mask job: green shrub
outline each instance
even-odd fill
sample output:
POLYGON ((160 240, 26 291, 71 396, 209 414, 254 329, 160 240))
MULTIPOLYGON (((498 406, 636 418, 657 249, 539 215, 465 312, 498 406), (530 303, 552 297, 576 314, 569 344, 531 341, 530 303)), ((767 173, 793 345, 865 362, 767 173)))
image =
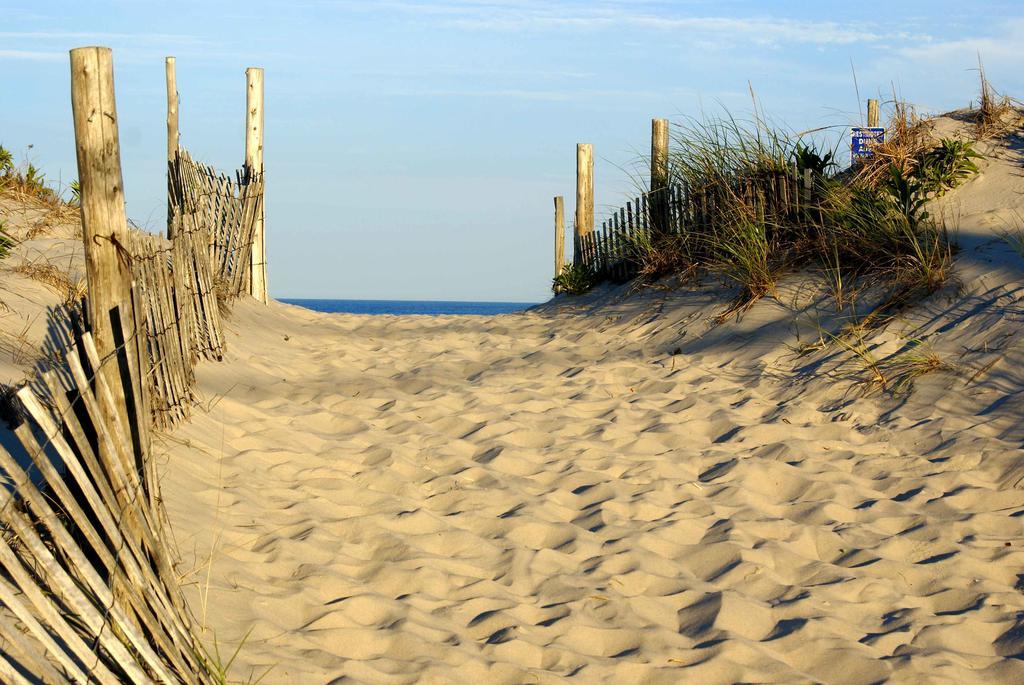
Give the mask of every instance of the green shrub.
POLYGON ((967 177, 980 172, 974 160, 983 158, 981 154, 975 151, 972 144, 963 140, 943 138, 938 146, 924 154, 915 173, 924 185, 926 192, 942 195, 948 190, 960 185, 967 177))
POLYGON ((45 183, 45 175, 31 163, 28 163, 25 173, 22 176, 22 183, 26 190, 35 193, 43 192, 47 190, 45 183))
POLYGON ((570 295, 580 295, 592 289, 597 282, 596 274, 591 267, 581 263, 570 263, 564 265, 560 274, 553 279, 552 289, 556 294, 563 292, 570 295))
MULTIPOLYGON (((944 225, 928 214, 926 201, 977 172, 978 154, 969 143, 947 138, 936 146, 921 123, 905 105, 897 107, 897 126, 884 155, 880 151, 872 161, 839 173, 835 147, 807 140, 767 124, 759 112, 750 122, 729 117, 689 120, 673 128, 673 148, 669 157, 671 179, 685 201, 676 215, 683 226, 658 234, 632 230, 626 237, 625 255, 642 281, 667 276, 717 275, 740 287, 739 298, 728 307, 727 314, 742 311, 759 298, 775 293, 778 280, 787 271, 818 266, 826 275, 840 308, 864 286, 881 287, 893 301, 905 302, 938 289, 952 276, 952 248, 944 225), (808 190, 803 183, 804 171, 811 171, 814 186, 808 190), (793 179, 793 166, 800 172, 800 179, 793 179)), ((569 266, 552 282, 556 292, 579 293, 592 288, 598 276, 582 266, 569 266)))
POLYGON ((44 174, 30 162, 25 162, 19 166, 14 165, 13 155, 0 145, 0 188, 11 190, 25 194, 40 200, 51 202, 59 199, 57 193, 51 188, 47 186, 44 174))
POLYGON ((881 184, 881 189, 886 192, 895 206, 906 218, 912 227, 927 219, 929 215, 924 207, 927 202, 927 185, 917 174, 903 174, 896 165, 890 165, 888 178, 881 184))
POLYGON ((951 276, 952 251, 945 228, 931 219, 923 208, 924 200, 919 180, 904 177, 895 166, 890 169, 890 180, 881 187, 835 185, 827 194, 823 204, 823 223, 819 250, 820 261, 833 270, 840 269, 856 275, 875 275, 889 281, 900 291, 926 293, 934 292, 951 276))
MULTIPOLYGON (((810 148, 799 146, 783 131, 773 128, 760 119, 745 121, 726 116, 702 120, 692 119, 674 129, 674 142, 678 152, 670 155, 670 174, 675 181, 683 185, 702 213, 686 231, 686 250, 691 266, 722 268, 725 251, 732 249, 754 257, 763 246, 750 241, 750 220, 767 224, 768 232, 774 235, 781 228, 792 235, 794 227, 784 224, 779 217, 763 216, 766 210, 759 196, 780 176, 790 172, 790 159, 798 155, 807 163, 828 164, 810 148)), ((728 277, 744 277, 730 270, 728 277)), ((755 287, 751 292, 763 290, 755 287)))
POLYGON ((7 149, 0 145, 0 176, 6 176, 11 174, 14 170, 13 156, 7 149))
POLYGON ((799 172, 803 172, 806 169, 810 169, 814 172, 823 175, 838 167, 834 157, 834 152, 827 152, 823 155, 816 148, 805 145, 802 143, 797 143, 796 147, 792 154, 793 159, 797 164, 799 172))
POLYGON ((689 189, 723 189, 731 185, 738 178, 757 178, 769 173, 786 171, 790 157, 795 154, 797 147, 784 132, 772 128, 759 120, 748 122, 727 117, 702 120, 692 119, 675 129, 674 142, 679 152, 670 155, 670 172, 673 178, 684 183, 689 189))

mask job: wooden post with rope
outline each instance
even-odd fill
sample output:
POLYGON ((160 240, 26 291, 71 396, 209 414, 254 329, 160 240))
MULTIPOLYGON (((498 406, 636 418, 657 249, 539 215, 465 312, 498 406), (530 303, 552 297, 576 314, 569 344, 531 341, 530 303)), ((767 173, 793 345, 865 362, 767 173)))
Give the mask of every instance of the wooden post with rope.
MULTIPOLYGON (((105 380, 113 395, 112 416, 104 416, 108 426, 117 421, 131 430, 136 449, 136 458, 142 460, 148 448, 148 417, 143 416, 145 402, 140 363, 139 336, 144 329, 137 324, 133 298, 130 243, 125 208, 111 50, 105 47, 81 47, 70 51, 72 105, 81 200, 80 204, 88 290, 88 319, 100 361, 94 372, 105 380)), ((136 470, 140 463, 125 465, 136 470)))

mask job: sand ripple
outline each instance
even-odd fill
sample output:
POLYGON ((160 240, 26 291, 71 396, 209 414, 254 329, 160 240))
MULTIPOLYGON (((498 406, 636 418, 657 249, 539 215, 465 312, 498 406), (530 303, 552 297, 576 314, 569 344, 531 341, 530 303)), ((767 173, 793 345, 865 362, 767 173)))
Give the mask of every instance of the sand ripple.
POLYGON ((1007 423, 968 420, 924 403, 885 418, 886 406, 870 400, 844 404, 826 389, 799 392, 755 374, 757 358, 655 355, 650 324, 527 315, 482 319, 315 316, 274 304, 269 311, 239 305, 228 363, 202 367, 201 388, 213 407, 175 435, 192 447, 172 446, 164 488, 194 606, 224 649, 252 630, 239 658, 238 677, 274 666, 264 683, 478 683, 881 682, 1024 682, 1024 633, 1023 491, 1007 481, 1019 477, 1020 443, 1007 423))

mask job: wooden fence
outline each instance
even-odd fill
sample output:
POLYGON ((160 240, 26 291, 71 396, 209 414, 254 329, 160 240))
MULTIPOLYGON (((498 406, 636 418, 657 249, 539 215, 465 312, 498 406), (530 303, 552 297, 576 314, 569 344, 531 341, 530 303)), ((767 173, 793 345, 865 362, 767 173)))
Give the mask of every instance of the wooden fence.
MULTIPOLYGON (((811 169, 800 169, 795 162, 788 166, 746 174, 738 173, 727 179, 719 178, 705 187, 691 187, 685 182, 671 179, 668 152, 668 121, 655 118, 652 122, 650 190, 630 200, 613 212, 596 229, 594 225, 593 154, 590 144, 577 145, 577 171, 576 212, 573 236, 573 263, 590 268, 598 282, 607 280, 621 282, 635 278, 641 270, 645 251, 660 240, 675 239, 698 254, 707 247, 699 243, 729 219, 723 214, 741 205, 766 223, 769 232, 810 220, 820 199, 821 185, 811 169)), ((564 207, 562 196, 555 198, 555 276, 563 269, 564 207)))
POLYGON ((262 216, 262 173, 245 171, 233 181, 192 160, 185 151, 177 151, 169 167, 170 239, 128 230, 124 219, 111 54, 105 47, 72 50, 72 96, 82 196, 82 214, 89 290, 86 305, 55 311, 47 351, 61 357, 16 393, 13 452, 0 445, 0 550, 0 683, 220 683, 198 638, 175 573, 160 504, 159 483, 150 453, 150 434, 185 419, 194 400, 195 365, 202 359, 221 359, 224 347, 220 316, 224 304, 250 290, 253 235, 262 216))
MULTIPOLYGON (((804 221, 818 200, 818 185, 810 169, 800 170, 794 165, 786 169, 751 177, 736 176, 729 186, 717 186, 707 189, 691 189, 685 183, 671 182, 657 190, 639 195, 611 214, 597 230, 574 233, 574 261, 587 266, 595 273, 597 280, 626 281, 637 275, 644 249, 654 241, 667 236, 683 239, 709 234, 723 221, 722 207, 735 205, 737 199, 755 215, 768 219, 769 227, 804 221), (723 196, 723 192, 733 196, 727 203, 723 196)), ((692 245, 698 251, 701 245, 692 245)))
POLYGON ((210 264, 215 280, 227 290, 226 294, 232 297, 251 291, 253 269, 260 266, 252 258, 258 225, 262 221, 264 188, 262 172, 257 172, 246 166, 236 171, 233 178, 193 159, 187 150, 179 149, 169 165, 169 204, 175 207, 173 220, 168 232, 173 238, 179 230, 191 231, 204 230, 208 234, 203 236, 210 246, 210 264))

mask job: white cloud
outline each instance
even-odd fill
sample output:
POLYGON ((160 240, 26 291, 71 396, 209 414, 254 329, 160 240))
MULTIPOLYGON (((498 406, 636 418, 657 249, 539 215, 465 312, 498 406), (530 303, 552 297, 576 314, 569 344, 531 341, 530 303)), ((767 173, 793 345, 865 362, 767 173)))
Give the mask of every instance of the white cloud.
POLYGON ((69 50, 76 47, 91 45, 103 45, 114 49, 116 64, 153 62, 168 54, 199 59, 220 58, 234 54, 220 43, 191 35, 183 34, 139 32, 135 33, 72 31, 53 30, 49 31, 0 31, 0 60, 23 60, 46 61, 67 60, 69 50))
POLYGON ((982 37, 964 37, 951 40, 931 39, 899 46, 895 52, 901 57, 916 61, 940 63, 954 62, 960 64, 970 64, 976 61, 978 54, 986 62, 1014 62, 1019 65, 1024 59, 1024 19, 1001 21, 999 35, 982 37))
MULTIPOLYGON (((796 44, 841 45, 878 42, 905 35, 876 24, 786 19, 769 16, 751 17, 689 16, 660 4, 645 2, 572 3, 564 2, 451 0, 446 2, 422 2, 397 0, 375 4, 375 11, 386 10, 429 17, 445 25, 472 31, 574 30, 634 29, 668 32, 691 32, 693 40, 705 40, 711 37, 716 41, 731 44, 742 43, 762 45, 796 44)), ((355 3, 333 3, 356 9, 355 3)))
POLYGON ((0 51, 0 59, 15 60, 44 61, 52 61, 63 60, 67 58, 66 53, 60 52, 13 50, 4 49, 0 51))
POLYGON ((418 79, 422 78, 453 77, 522 78, 558 80, 594 78, 595 73, 582 70, 566 70, 552 69, 541 71, 535 69, 487 68, 465 66, 421 64, 414 67, 398 69, 357 69, 349 71, 350 75, 370 77, 400 79, 407 80, 411 78, 418 79))
POLYGON ((707 40, 709 34, 730 43, 743 42, 764 45, 789 44, 847 44, 882 41, 886 35, 868 26, 847 26, 832 22, 820 22, 767 18, 691 17, 674 17, 622 12, 603 11, 584 14, 564 14, 460 18, 451 23, 462 28, 480 30, 510 30, 565 28, 592 30, 625 27, 666 32, 692 32, 695 39, 707 40))
POLYGON ((440 89, 405 90, 388 92, 382 94, 393 97, 438 97, 525 100, 548 102, 567 102, 583 100, 618 98, 663 100, 669 98, 695 97, 696 92, 684 89, 644 90, 628 89, 600 89, 584 88, 551 90, 529 89, 473 89, 469 88, 457 89, 440 89))
POLYGON ((120 33, 98 32, 58 31, 7 31, 0 33, 0 39, 7 40, 40 40, 55 41, 78 40, 111 40, 138 43, 147 43, 155 41, 164 41, 192 43, 204 43, 208 42, 189 35, 153 33, 120 33))

